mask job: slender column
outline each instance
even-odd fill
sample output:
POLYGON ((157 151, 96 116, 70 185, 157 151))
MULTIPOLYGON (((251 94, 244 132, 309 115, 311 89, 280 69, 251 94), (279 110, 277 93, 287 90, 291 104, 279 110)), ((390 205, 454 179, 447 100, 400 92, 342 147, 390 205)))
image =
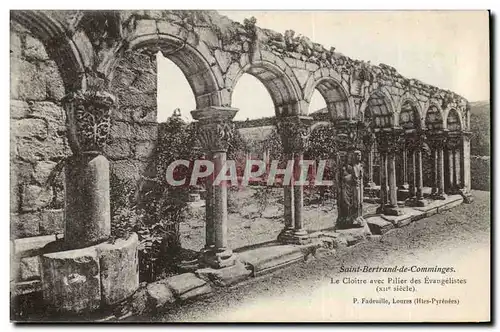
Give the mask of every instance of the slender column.
POLYGON ((381 202, 380 207, 383 211, 385 207, 387 204, 387 194, 388 190, 387 179, 387 151, 386 153, 385 151, 380 153, 380 183, 381 181, 380 188, 380 198, 381 202))
POLYGON ((448 158, 448 193, 452 194, 456 187, 455 168, 455 148, 450 146, 447 150, 448 158))
POLYGON ((455 179, 456 187, 457 189, 462 187, 461 177, 460 160, 460 149, 455 149, 454 152, 454 161, 455 179))
MULTIPOLYGON (((228 250, 227 235, 227 220, 228 216, 227 209, 227 183, 223 180, 221 183, 213 186, 213 212, 215 236, 215 245, 217 252, 225 252, 228 250)), ((213 152, 214 174, 216 176, 220 174, 226 161, 226 152, 213 152)))
POLYGON ((407 190, 409 189, 408 176, 408 170, 407 157, 407 153, 406 144, 403 144, 402 157, 402 162, 403 166, 402 173, 402 184, 401 189, 407 190))
POLYGON ((203 264, 215 268, 219 268, 234 265, 236 257, 228 246, 227 230, 228 226, 227 220, 228 216, 227 207, 227 184, 224 180, 217 184, 217 176, 224 168, 227 156, 226 155, 227 149, 234 130, 234 126, 231 121, 234 117, 238 110, 233 108, 219 107, 208 107, 208 108, 191 112, 194 119, 198 120, 197 125, 198 140, 211 158, 214 166, 213 176, 214 180, 209 179, 207 182, 206 233, 206 242, 205 247, 202 251, 200 261, 203 264))
POLYGON ((423 177, 422 156, 422 152, 420 148, 416 151, 416 160, 417 164, 416 171, 416 196, 417 200, 422 200, 423 198, 423 177))
POLYGON ((433 169, 432 173, 433 179, 433 184, 431 193, 432 195, 436 195, 438 190, 438 178, 437 173, 438 175, 438 159, 437 150, 434 146, 432 149, 432 157, 433 169))
POLYGON ((373 180, 373 167, 374 151, 374 146, 372 143, 369 147, 368 160, 368 187, 374 187, 375 185, 374 181, 373 180))
MULTIPOLYGON (((294 193, 293 179, 291 185, 283 185, 284 193, 284 213, 285 225, 284 232, 293 232, 294 228, 294 193)), ((285 155, 287 160, 291 160, 294 154, 288 153, 285 155)))
MULTIPOLYGON (((292 175, 291 186, 284 186, 284 207, 285 227, 278 236, 278 240, 283 243, 304 244, 310 242, 307 232, 303 227, 303 185, 295 185, 294 178, 292 175)), ((287 160, 294 160, 294 173, 300 171, 299 164, 303 157, 303 152, 307 146, 310 133, 310 124, 313 120, 309 117, 297 116, 290 116, 288 117, 280 118, 278 124, 278 131, 281 137, 286 155, 287 160)))
MULTIPOLYGON (((306 235, 307 233, 303 227, 303 221, 302 217, 303 207, 303 185, 294 185, 294 218, 295 222, 294 229, 294 235, 306 235)), ((295 165, 297 170, 299 170, 299 166, 300 162, 303 158, 302 152, 295 154, 295 165)), ((299 175, 300 177, 300 172, 299 175)))
POLYGON ((444 152, 443 147, 444 146, 440 145, 437 150, 438 162, 438 185, 437 198, 440 199, 444 199, 445 197, 444 186, 445 186, 444 165, 444 152))
POLYGON ((413 148, 410 152, 411 154, 411 173, 410 171, 411 176, 410 181, 410 198, 413 199, 415 198, 416 194, 416 152, 413 148))
POLYGON ((393 152, 389 152, 387 156, 388 157, 387 164, 388 172, 389 194, 389 206, 393 208, 397 207, 397 194, 396 171, 396 162, 395 153, 393 152))
MULTIPOLYGON (((206 213, 205 238, 205 246, 204 251, 211 250, 215 249, 215 231, 213 210, 214 194, 213 186, 214 176, 212 173, 211 175, 207 177, 206 184, 206 190, 205 207, 206 213)), ((213 160, 212 153, 208 153, 209 160, 213 160)))

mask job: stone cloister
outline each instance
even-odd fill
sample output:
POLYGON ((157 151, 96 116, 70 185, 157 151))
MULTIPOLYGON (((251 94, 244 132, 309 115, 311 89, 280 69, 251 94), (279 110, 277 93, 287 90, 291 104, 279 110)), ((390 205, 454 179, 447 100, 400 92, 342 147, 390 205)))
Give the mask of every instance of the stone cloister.
MULTIPOLYGON (((274 104, 277 124, 288 160, 300 160, 307 146, 313 118, 308 115, 310 102, 314 91, 319 91, 327 104, 329 121, 335 129, 333 140, 339 140, 337 157, 341 163, 350 163, 355 150, 361 150, 369 179, 364 190, 375 190, 379 196, 379 214, 396 216, 402 214, 399 200, 410 206, 424 207, 431 200, 444 199, 447 194, 461 194, 467 201, 470 191, 470 114, 467 101, 455 93, 401 76, 393 67, 383 64, 375 65, 347 57, 333 48, 328 49, 291 30, 280 33, 258 27, 252 17, 241 24, 211 11, 152 11, 138 10, 101 12, 83 11, 11 11, 11 21, 27 29, 32 36, 43 44, 50 60, 56 63, 65 96, 58 101, 65 111, 67 140, 72 153, 81 158, 66 165, 65 236, 72 244, 72 248, 82 248, 94 244, 109 235, 109 186, 94 185, 109 178, 109 168, 136 180, 147 171, 148 158, 133 158, 128 154, 117 158, 124 145, 136 140, 146 148, 156 135, 157 128, 151 119, 156 117, 156 67, 152 58, 159 51, 181 69, 192 88, 196 101, 196 109, 191 112, 199 130, 199 140, 207 156, 214 161, 216 173, 224 163, 233 126, 232 121, 238 110, 231 106, 232 92, 242 74, 254 75, 266 87, 274 104), (89 192, 84 196, 69 184, 83 174, 87 174, 89 192), (431 194, 425 194, 424 184, 425 169, 432 170, 431 194), (375 183, 373 163, 376 154, 379 161, 379 182, 375 183), (147 69, 153 79, 145 80, 134 71, 147 69), (105 139, 109 136, 114 139, 112 145, 105 145, 105 139), (82 212, 82 203, 88 208, 82 212)), ((201 259, 210 267, 219 268, 233 264, 235 257, 227 241, 227 187, 208 184, 206 206, 206 245, 201 259)), ((303 228, 302 217, 304 190, 300 186, 284 186, 284 211, 285 229, 277 237, 287 243, 308 243, 308 232, 303 228)))

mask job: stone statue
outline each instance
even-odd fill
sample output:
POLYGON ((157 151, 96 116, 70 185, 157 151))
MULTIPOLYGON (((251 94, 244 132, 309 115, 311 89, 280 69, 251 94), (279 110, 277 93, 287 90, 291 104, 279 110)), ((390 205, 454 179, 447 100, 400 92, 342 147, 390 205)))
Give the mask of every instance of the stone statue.
POLYGON ((361 151, 354 151, 352 164, 347 166, 343 165, 340 172, 340 176, 338 204, 338 217, 336 225, 336 229, 342 229, 366 227, 368 226, 362 216, 363 212, 363 178, 364 174, 361 156, 361 151))

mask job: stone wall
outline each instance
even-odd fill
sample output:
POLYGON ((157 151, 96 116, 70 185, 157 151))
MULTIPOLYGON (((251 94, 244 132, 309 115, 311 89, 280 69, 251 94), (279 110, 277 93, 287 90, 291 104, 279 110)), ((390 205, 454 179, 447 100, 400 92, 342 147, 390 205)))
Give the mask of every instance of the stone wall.
POLYGON ((490 175, 491 171, 490 167, 490 156, 471 156, 471 179, 472 181, 471 186, 473 190, 478 190, 490 191, 490 175))
POLYGON ((153 157, 155 151, 158 132, 157 117, 157 88, 156 57, 134 52, 128 52, 120 61, 111 80, 110 90, 118 99, 118 107, 112 114, 112 118, 109 145, 103 150, 110 161, 111 171, 117 178, 135 181, 140 180, 141 175, 154 176, 155 167, 153 157))
POLYGON ((66 141, 65 114, 59 102, 66 93, 55 62, 49 58, 43 44, 26 29, 15 22, 11 22, 10 43, 10 117, 11 122, 10 181, 11 233, 13 238, 58 233, 63 232, 63 207, 64 197, 62 176, 57 177, 51 185, 47 183, 48 176, 60 160, 71 153, 66 141))

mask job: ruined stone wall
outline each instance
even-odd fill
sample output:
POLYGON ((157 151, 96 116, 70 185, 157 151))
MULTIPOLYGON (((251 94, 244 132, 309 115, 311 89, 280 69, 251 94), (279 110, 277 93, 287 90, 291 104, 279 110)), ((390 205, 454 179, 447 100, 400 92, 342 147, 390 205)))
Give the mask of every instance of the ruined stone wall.
POLYGON ((110 91, 118 98, 118 108, 112 112, 112 116, 109 145, 105 147, 104 152, 110 161, 112 173, 118 178, 124 180, 138 181, 142 175, 154 177, 154 160, 153 156, 155 151, 158 132, 157 117, 157 87, 156 58, 136 52, 128 52, 120 61, 111 80, 110 91))
POLYGON ((10 180, 11 233, 13 237, 21 237, 50 234, 63 232, 63 209, 64 198, 62 177, 60 175, 52 185, 47 183, 48 176, 58 162, 71 153, 66 141, 65 115, 60 103, 65 93, 63 84, 55 62, 49 58, 43 44, 26 29, 15 22, 11 22, 10 43, 10 119, 11 123, 10 180))

